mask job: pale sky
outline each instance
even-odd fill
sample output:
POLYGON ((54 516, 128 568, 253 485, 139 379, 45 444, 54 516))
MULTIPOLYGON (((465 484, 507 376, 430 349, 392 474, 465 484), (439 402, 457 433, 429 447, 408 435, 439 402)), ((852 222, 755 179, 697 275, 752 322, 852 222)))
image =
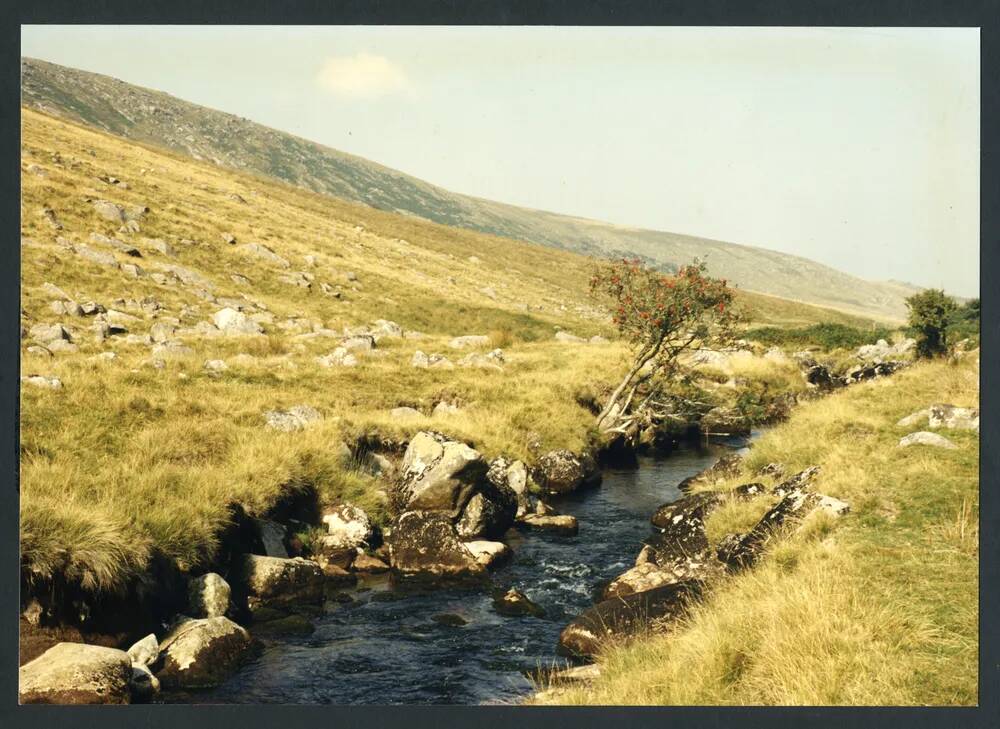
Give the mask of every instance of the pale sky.
POLYGON ((244 117, 376 161, 454 191, 510 203, 623 224, 743 243, 798 254, 873 280, 899 279, 969 297, 979 294, 979 29, 913 29, 434 27, 23 26, 22 54, 105 74, 244 117))

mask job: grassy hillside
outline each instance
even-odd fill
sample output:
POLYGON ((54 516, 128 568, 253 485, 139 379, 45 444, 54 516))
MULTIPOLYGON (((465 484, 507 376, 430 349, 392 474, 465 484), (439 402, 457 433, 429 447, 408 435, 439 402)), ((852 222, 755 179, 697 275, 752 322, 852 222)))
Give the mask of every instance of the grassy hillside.
MULTIPOLYGON (((858 386, 797 408, 790 419, 757 441, 739 475, 722 488, 760 478, 752 475, 768 462, 784 463, 790 472, 815 464, 823 466, 815 489, 850 503, 852 512, 835 523, 817 518, 775 545, 759 566, 721 583, 684 623, 667 635, 651 635, 626 646, 612 647, 600 658, 601 677, 586 687, 560 687, 541 696, 541 701, 575 704, 770 704, 817 705, 976 704, 978 667, 979 437, 970 431, 944 431, 958 447, 955 451, 924 447, 896 448, 899 438, 918 428, 897 427, 896 421, 937 401, 978 407, 978 362, 967 359, 959 364, 920 364, 892 378, 858 386)), ((734 502, 711 514, 706 525, 713 544, 727 532, 746 531, 768 505, 755 502, 734 502)))
MULTIPOLYGON (((21 385, 21 544, 26 570, 39 579, 61 573, 92 588, 113 589, 144 568, 154 553, 190 567, 211 555, 230 502, 262 514, 287 490, 313 485, 325 500, 349 498, 379 514, 384 483, 341 455, 338 443, 376 434, 383 439, 403 438, 430 427, 470 441, 487 454, 529 458, 529 437, 547 449, 584 447, 593 417, 576 396, 620 375, 626 350, 621 343, 565 345, 552 340, 558 326, 584 336, 613 334, 585 290, 594 261, 578 255, 404 217, 183 158, 26 110, 22 113, 22 326, 62 322, 72 333, 77 351, 33 355, 31 337, 22 340, 21 374, 59 378, 61 390, 21 385), (384 339, 354 367, 320 367, 315 360, 339 345, 339 338, 309 337, 312 329, 353 327, 390 319, 423 338, 384 339), (409 365, 415 351, 444 353, 455 363, 467 353, 448 348, 450 337, 483 333, 506 352, 503 369, 415 369, 409 365), (80 303, 94 301, 113 311, 128 333, 96 341, 88 318, 55 313, 48 283, 80 303), (233 300, 262 317, 265 337, 213 337, 196 328, 233 300), (305 431, 285 435, 266 428, 263 412, 303 404, 316 408, 324 417, 305 431), (181 330, 172 336, 192 351, 178 357, 161 356, 152 344, 127 341, 174 320, 181 330), (96 200, 150 208, 132 234, 96 214, 96 200), (290 262, 288 269, 242 253, 241 244, 263 243, 290 262), (103 265, 71 251, 64 243, 112 255, 116 266, 103 265), (90 234, 111 236, 139 249, 141 259, 125 255, 90 234), (280 280, 294 270, 315 276, 309 290, 280 280), (425 416, 404 421, 389 414, 397 406, 417 407, 425 416), (432 407, 443 400, 460 406, 457 414, 430 416, 432 407), (179 265, 189 281, 153 278, 179 265), (116 264, 137 263, 146 273, 134 279, 116 264), (225 360, 228 370, 207 370, 207 360, 225 360)), ((837 321, 865 322, 805 305, 752 295, 745 298, 758 323, 837 321)))
POLYGON ((439 223, 589 254, 635 254, 666 268, 686 264, 696 256, 707 259, 713 272, 751 290, 832 307, 857 314, 899 320, 905 318, 904 298, 914 291, 902 284, 866 281, 806 259, 770 250, 657 231, 643 230, 512 206, 453 193, 375 163, 252 122, 242 118, 189 103, 161 93, 102 76, 33 59, 22 59, 22 99, 24 104, 134 140, 158 145, 217 165, 275 177, 318 192, 439 223))

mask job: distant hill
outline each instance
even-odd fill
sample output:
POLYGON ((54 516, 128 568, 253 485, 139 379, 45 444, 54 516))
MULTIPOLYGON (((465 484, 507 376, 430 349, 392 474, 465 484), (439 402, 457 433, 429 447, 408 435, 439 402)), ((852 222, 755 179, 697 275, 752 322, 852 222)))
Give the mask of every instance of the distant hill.
POLYGON ((896 321, 905 317, 904 297, 919 289, 907 285, 867 281, 801 257, 763 249, 683 235, 632 228, 484 200, 452 192, 375 163, 229 114, 179 100, 172 96, 104 76, 33 59, 22 58, 22 103, 47 113, 77 121, 126 138, 163 147, 222 166, 272 176, 302 187, 393 212, 414 216, 444 224, 592 255, 634 255, 668 270, 698 257, 707 260, 711 274, 728 279, 744 289, 896 321))

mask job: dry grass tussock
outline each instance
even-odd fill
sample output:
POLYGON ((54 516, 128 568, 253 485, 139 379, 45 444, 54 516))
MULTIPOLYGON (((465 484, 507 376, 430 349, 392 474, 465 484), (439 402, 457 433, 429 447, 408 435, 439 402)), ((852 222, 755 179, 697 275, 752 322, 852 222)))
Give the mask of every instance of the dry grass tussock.
MULTIPOLYGON (((571 687, 552 695, 551 701, 574 704, 785 704, 800 705, 973 704, 977 703, 978 649, 978 434, 948 430, 944 433, 960 447, 953 450, 896 447, 899 438, 912 430, 895 426, 899 419, 934 402, 978 405, 978 368, 967 362, 956 366, 940 363, 918 365, 892 379, 859 386, 799 407, 788 422, 774 428, 755 445, 731 486, 750 480, 758 468, 769 462, 783 462, 790 472, 817 463, 823 467, 816 489, 851 503, 852 513, 838 521, 817 517, 773 544, 758 567, 725 580, 673 631, 611 648, 599 659, 603 675, 590 685, 571 687)), ((768 503, 725 506, 709 518, 710 540, 751 527, 768 503)))

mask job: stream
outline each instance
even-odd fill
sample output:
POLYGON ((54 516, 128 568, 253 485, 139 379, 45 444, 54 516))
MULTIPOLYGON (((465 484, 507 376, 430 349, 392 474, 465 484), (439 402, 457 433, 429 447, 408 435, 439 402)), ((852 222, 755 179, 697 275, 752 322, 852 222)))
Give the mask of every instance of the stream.
POLYGON ((373 704, 480 704, 515 703, 535 688, 529 676, 542 668, 567 665, 554 651, 560 631, 572 619, 592 604, 598 587, 630 567, 651 529, 649 518, 658 506, 680 497, 677 483, 713 464, 721 454, 746 445, 747 439, 729 439, 698 447, 684 446, 664 458, 641 458, 638 470, 604 470, 602 486, 550 501, 556 509, 579 519, 579 535, 571 537, 511 530, 505 539, 514 552, 512 560, 492 574, 496 588, 518 587, 546 611, 544 617, 503 617, 494 611, 489 590, 447 590, 419 593, 391 586, 387 576, 371 576, 346 591, 354 603, 328 601, 312 635, 264 638, 264 651, 217 689, 165 700, 201 703, 373 704))

